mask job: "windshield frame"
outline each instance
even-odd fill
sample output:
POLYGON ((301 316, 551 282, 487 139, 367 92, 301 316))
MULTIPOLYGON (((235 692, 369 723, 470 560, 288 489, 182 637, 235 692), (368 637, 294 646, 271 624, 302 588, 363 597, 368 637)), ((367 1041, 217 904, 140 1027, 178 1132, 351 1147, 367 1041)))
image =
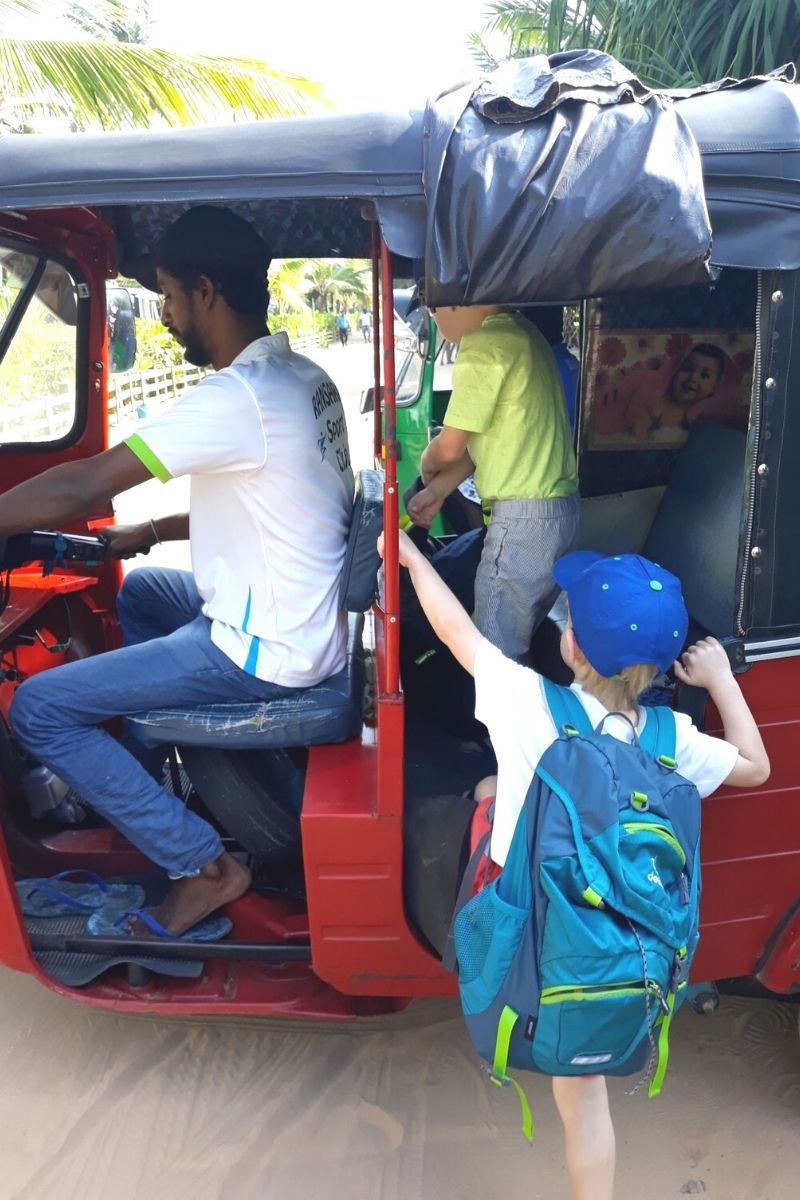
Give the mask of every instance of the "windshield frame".
POLYGON ((75 400, 72 424, 66 433, 55 439, 30 441, 0 441, 0 455, 27 453, 35 454, 60 450, 76 443, 85 433, 88 412, 89 370, 88 338, 89 320, 89 289, 78 263, 44 242, 26 242, 0 227, 0 247, 25 254, 38 260, 31 276, 22 288, 0 331, 0 369, 41 283, 49 262, 62 267, 73 281, 76 289, 75 354, 75 400))

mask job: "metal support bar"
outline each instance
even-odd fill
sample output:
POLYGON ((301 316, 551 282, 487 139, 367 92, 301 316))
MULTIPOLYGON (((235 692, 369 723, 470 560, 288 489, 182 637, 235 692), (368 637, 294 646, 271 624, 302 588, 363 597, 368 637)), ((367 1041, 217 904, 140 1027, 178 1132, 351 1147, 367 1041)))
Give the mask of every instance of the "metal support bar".
POLYGON ((386 652, 384 690, 389 696, 399 693, 399 571, 398 546, 399 510, 397 488, 396 385, 394 345, 394 306, 391 255, 385 241, 381 238, 381 272, 384 366, 384 430, 383 453, 385 468, 384 514, 385 548, 384 555, 385 577, 385 644, 386 652))
POLYGON ((375 463, 380 462, 382 442, 381 364, 381 330, 380 281, 380 230, 378 222, 374 220, 371 225, 372 291, 372 332, 373 354, 373 448, 375 463))
POLYGON ((135 957, 190 960, 209 959, 224 959, 281 963, 311 962, 311 948, 309 942, 295 942, 263 943, 224 941, 208 943, 189 942, 180 938, 112 937, 85 935, 70 935, 37 932, 28 934, 32 950, 39 952, 77 953, 114 956, 129 954, 135 957))

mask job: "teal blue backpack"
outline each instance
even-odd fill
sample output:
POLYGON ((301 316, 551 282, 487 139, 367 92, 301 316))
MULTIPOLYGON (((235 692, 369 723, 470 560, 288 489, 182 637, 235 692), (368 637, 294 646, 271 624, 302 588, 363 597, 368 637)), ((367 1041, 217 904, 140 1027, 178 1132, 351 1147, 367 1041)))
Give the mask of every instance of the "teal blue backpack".
POLYGON ((451 932, 450 960, 456 963, 462 1009, 471 1038, 494 1083, 515 1086, 523 1109, 523 1131, 532 1138, 532 1119, 523 1090, 508 1074, 509 1067, 559 1076, 644 1074, 651 1096, 659 1093, 667 1064, 670 1023, 686 992, 689 969, 698 941, 700 798, 695 786, 681 777, 675 758, 675 718, 670 708, 649 708, 642 735, 629 744, 591 727, 582 705, 573 692, 544 681, 547 702, 560 736, 542 756, 519 817, 502 875, 473 897, 467 899, 482 850, 480 846, 466 873, 451 932))

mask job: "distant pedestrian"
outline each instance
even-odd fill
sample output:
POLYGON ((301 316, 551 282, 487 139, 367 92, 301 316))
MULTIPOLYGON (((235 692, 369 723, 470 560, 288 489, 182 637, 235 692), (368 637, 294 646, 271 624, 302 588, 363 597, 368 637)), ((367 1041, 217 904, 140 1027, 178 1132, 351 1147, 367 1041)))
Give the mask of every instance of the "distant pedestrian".
POLYGON ((345 312, 341 312, 337 315, 336 322, 340 343, 343 347, 347 345, 349 335, 350 327, 348 318, 345 312))
POLYGON ((372 316, 370 312, 367 308, 363 308, 359 320, 359 325, 361 330, 364 343, 370 343, 372 339, 372 316))

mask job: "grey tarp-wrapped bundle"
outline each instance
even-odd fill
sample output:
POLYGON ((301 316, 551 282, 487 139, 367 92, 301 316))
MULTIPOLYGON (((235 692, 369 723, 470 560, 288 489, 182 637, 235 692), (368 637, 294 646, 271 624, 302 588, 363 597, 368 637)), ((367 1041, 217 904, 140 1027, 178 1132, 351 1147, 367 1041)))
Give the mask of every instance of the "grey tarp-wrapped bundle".
POLYGON ((426 115, 424 181, 428 207, 426 243, 426 298, 429 305, 561 301, 637 288, 691 284, 710 281, 711 230, 704 197, 700 155, 695 140, 670 98, 655 94, 612 57, 591 50, 508 62, 480 82, 447 92, 429 105, 426 115))

